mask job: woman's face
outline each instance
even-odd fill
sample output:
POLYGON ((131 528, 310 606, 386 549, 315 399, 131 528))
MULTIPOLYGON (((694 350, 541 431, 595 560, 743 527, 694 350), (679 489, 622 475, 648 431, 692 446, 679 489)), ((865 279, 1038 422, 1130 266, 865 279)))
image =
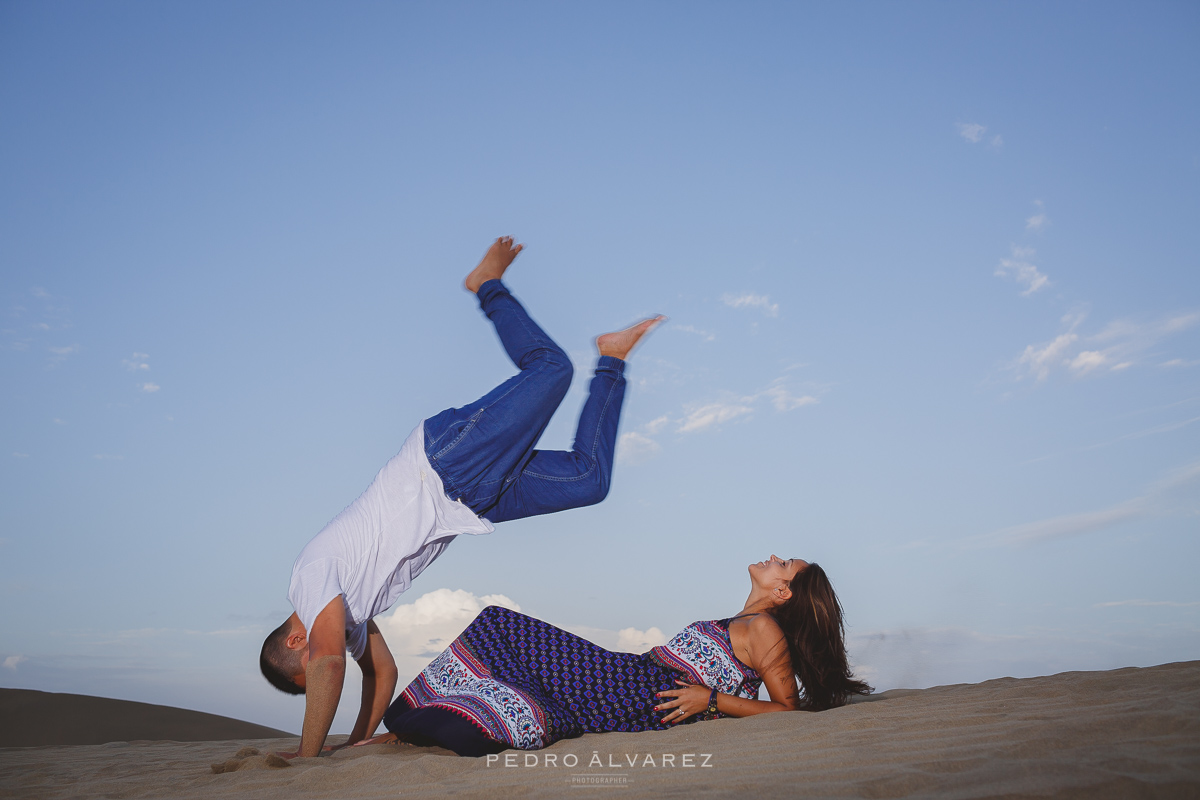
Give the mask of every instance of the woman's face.
POLYGON ((780 585, 788 585, 797 573, 808 566, 808 562, 801 559, 795 558, 784 560, 773 554, 768 559, 749 565, 749 571, 753 582, 765 588, 773 589, 780 585))

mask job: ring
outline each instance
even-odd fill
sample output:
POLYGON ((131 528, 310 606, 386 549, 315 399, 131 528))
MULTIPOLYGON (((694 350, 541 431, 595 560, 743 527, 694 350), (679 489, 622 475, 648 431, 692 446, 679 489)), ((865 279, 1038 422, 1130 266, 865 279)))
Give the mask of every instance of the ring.
POLYGON ((680 715, 686 715, 686 713, 680 706, 677 710, 680 715))

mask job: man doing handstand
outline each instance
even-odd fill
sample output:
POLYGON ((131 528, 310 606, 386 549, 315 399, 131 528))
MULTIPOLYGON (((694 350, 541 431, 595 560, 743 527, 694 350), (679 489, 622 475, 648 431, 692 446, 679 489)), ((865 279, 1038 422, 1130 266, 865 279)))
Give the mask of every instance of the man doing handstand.
POLYGON ((374 732, 391 700, 397 680, 396 665, 373 618, 390 607, 457 534, 490 534, 495 523, 595 504, 604 499, 609 488, 619 414, 623 398, 625 359, 641 337, 663 318, 650 318, 625 330, 602 335, 596 339, 599 358, 570 452, 533 449, 571 384, 572 366, 565 352, 540 328, 499 280, 523 246, 506 237, 497 239, 464 283, 476 295, 518 373, 472 404, 444 411, 420 423, 363 494, 320 531, 301 552, 293 567, 288 598, 296 611, 264 641, 260 657, 261 672, 277 689, 307 696, 299 756, 320 754, 341 697, 348 649, 363 672, 361 709, 347 745, 364 739, 374 732))

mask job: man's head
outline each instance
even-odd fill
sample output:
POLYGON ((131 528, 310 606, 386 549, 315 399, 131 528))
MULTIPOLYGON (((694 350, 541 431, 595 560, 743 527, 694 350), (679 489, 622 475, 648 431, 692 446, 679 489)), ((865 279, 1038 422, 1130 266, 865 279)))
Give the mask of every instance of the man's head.
POLYGON ((296 695, 305 693, 304 679, 307 656, 307 633, 297 617, 294 613, 285 622, 266 637, 260 655, 260 668, 265 678, 278 689, 289 694, 296 695))

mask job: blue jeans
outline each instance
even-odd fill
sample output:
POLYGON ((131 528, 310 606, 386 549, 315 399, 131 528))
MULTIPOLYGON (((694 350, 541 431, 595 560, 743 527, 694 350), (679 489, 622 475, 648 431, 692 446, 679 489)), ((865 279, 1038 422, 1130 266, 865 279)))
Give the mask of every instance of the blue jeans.
POLYGON ((477 293, 481 308, 491 320, 507 354, 521 371, 472 404, 444 411, 424 421, 425 451, 430 463, 443 481, 448 498, 462 501, 478 515, 496 523, 594 504, 604 499, 610 486, 619 416, 624 394, 623 359, 600 356, 570 451, 544 451, 533 449, 571 384, 573 368, 565 352, 531 319, 526 311, 498 279, 484 283, 477 293))

